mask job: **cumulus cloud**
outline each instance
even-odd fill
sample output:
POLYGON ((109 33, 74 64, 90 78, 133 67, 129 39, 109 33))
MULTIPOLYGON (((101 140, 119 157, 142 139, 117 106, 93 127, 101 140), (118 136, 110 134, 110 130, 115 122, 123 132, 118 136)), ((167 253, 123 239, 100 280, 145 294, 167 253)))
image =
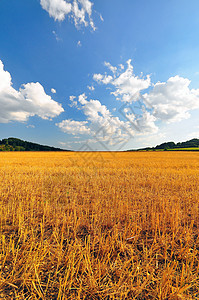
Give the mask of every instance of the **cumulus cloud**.
POLYGON ((142 134, 151 133, 156 133, 158 132, 158 128, 155 123, 156 119, 152 114, 143 108, 142 109, 142 114, 138 115, 131 113, 128 112, 130 111, 126 111, 125 114, 126 119, 129 120, 130 123, 133 128, 137 130, 138 135, 142 134))
POLYGON ((77 107, 77 103, 78 104, 76 100, 75 102, 76 96, 73 96, 73 95, 69 97, 69 100, 72 102, 68 105, 71 107, 75 106, 76 107, 77 107))
POLYGON ((86 121, 80 121, 68 120, 64 120, 61 122, 56 124, 63 132, 68 133, 73 135, 78 134, 89 134, 91 129, 86 126, 88 122, 86 121))
POLYGON ((84 25, 86 28, 89 24, 94 31, 96 30, 92 17, 92 8, 93 4, 91 1, 87 0, 76 0, 72 1, 68 0, 40 0, 40 5, 41 3, 42 8, 48 12, 50 16, 54 18, 54 20, 63 21, 67 15, 73 19, 76 27, 80 25, 84 25))
POLYGON ((40 3, 43 9, 47 11, 49 13, 50 17, 52 17, 56 20, 62 21, 64 20, 66 15, 70 13, 72 10, 72 4, 67 2, 63 0, 40 0, 40 3))
POLYGON ((133 71, 133 65, 132 67, 131 62, 130 58, 127 62, 127 67, 125 71, 123 65, 119 65, 119 69, 115 67, 113 67, 110 63, 106 62, 105 63, 105 64, 114 75, 114 76, 109 75, 105 74, 106 75, 99 74, 95 74, 94 73, 93 78, 96 82, 105 84, 109 84, 113 86, 115 90, 111 93, 117 98, 115 99, 130 103, 134 101, 138 100, 141 90, 142 91, 148 88, 151 84, 150 75, 147 75, 146 78, 135 76, 134 72, 133 71))
POLYGON ((106 106, 102 104, 99 100, 95 100, 93 99, 87 100, 87 95, 83 94, 79 96, 78 101, 82 105, 81 109, 82 109, 87 119, 90 123, 91 132, 92 136, 100 142, 106 143, 108 145, 113 145, 114 141, 117 143, 121 143, 131 135, 134 133, 129 123, 121 120, 117 117, 114 117, 106 106))
POLYGON ((7 123, 11 121, 17 121, 22 122, 27 121, 30 116, 38 116, 44 119, 51 119, 57 116, 64 111, 61 105, 54 101, 50 96, 45 93, 43 86, 39 83, 29 83, 22 85, 18 91, 12 87, 12 81, 11 76, 9 72, 4 70, 4 65, 0 59, 0 108, 1 106, 0 115, 0 123, 7 123))
POLYGON ((70 96, 69 97, 70 101, 72 101, 77 97, 73 95, 72 95, 70 96))
POLYGON ((109 146, 119 145, 127 142, 131 138, 136 135, 145 134, 148 132, 154 132, 158 130, 154 123, 155 119, 148 111, 144 112, 139 118, 131 112, 125 111, 125 120, 121 120, 118 116, 113 116, 109 109, 98 100, 90 99, 83 93, 77 97, 73 96, 69 97, 73 105, 79 109, 83 112, 86 118, 86 121, 82 122, 67 120, 65 120, 60 123, 56 124, 61 130, 68 133, 77 134, 87 134, 94 139, 91 141, 96 141, 102 144, 105 150, 109 150, 109 146), (81 126, 83 128, 80 130, 81 126))
POLYGON ((102 105, 100 101, 91 99, 87 101, 87 97, 85 93, 83 93, 76 98, 73 96, 70 97, 70 100, 75 102, 75 106, 77 107, 76 103, 78 104, 78 108, 81 109, 86 117, 86 121, 82 122, 77 121, 65 120, 60 123, 56 124, 61 130, 68 133, 77 134, 81 133, 84 134, 88 134, 94 137, 99 130, 103 127, 103 131, 98 135, 98 138, 105 138, 111 134, 116 134, 116 133, 123 122, 116 118, 112 116, 110 112, 105 105, 102 105), (85 126, 89 123, 89 127, 85 126))
POLYGON ((149 76, 148 74, 146 78, 139 77, 134 75, 133 71, 133 67, 131 64, 131 60, 128 60, 127 63, 128 66, 126 70, 117 77, 112 83, 115 87, 116 89, 117 90, 112 93, 117 97, 121 97, 120 99, 125 102, 131 102, 139 98, 139 95, 141 91, 146 89, 151 85, 150 74, 149 76))
POLYGON ((96 82, 105 84, 106 85, 112 82, 113 78, 111 75, 110 75, 95 74, 94 73, 93 78, 96 82))
POLYGON ((98 83, 108 85, 112 89, 111 94, 115 96, 116 100, 119 100, 125 103, 130 104, 134 107, 138 101, 142 101, 143 106, 141 109, 142 116, 137 116, 134 113, 130 114, 124 112, 124 116, 140 128, 150 128, 153 133, 157 128, 154 122, 160 120, 166 122, 174 122, 189 118, 191 110, 199 108, 199 89, 189 89, 190 80, 179 76, 171 77, 165 82, 158 82, 155 84, 151 83, 150 75, 143 77, 142 73, 138 76, 134 75, 133 68, 130 58, 127 62, 127 67, 125 70, 123 65, 119 65, 118 69, 107 62, 104 63, 107 68, 111 71, 113 75, 103 74, 94 74, 93 79, 98 83), (143 93, 151 86, 152 86, 151 91, 143 93), (150 110, 150 115, 146 112, 150 110), (145 125, 142 125, 144 121, 145 125))
POLYGON ((195 109, 199 108, 199 89, 189 89, 190 80, 186 78, 181 77, 177 75, 177 76, 169 78, 166 82, 159 82, 155 84, 153 88, 150 92, 143 95, 144 100, 146 100, 146 104, 153 108, 153 115, 158 119, 168 122, 172 122, 179 121, 183 119, 186 119, 190 117, 189 111, 195 109))
POLYGON ((123 64, 119 64, 120 69, 123 70, 125 69, 123 68, 125 68, 123 64))
MULTIPOLYGON (((116 150, 121 149, 118 145, 123 145, 135 136, 137 139, 155 134, 158 136, 158 126, 160 121, 167 122, 175 122, 189 117, 191 110, 199 108, 199 89, 190 89, 190 80, 179 76, 171 77, 165 82, 158 82, 154 84, 151 83, 150 75, 144 77, 142 73, 137 77, 134 73, 133 67, 130 60, 128 60, 126 69, 122 64, 116 67, 107 62, 103 63, 111 73, 97 74, 93 74, 93 80, 102 86, 105 85, 106 89, 109 89, 111 94, 115 96, 115 100, 123 102, 120 108, 116 110, 115 108, 110 111, 108 107, 96 99, 89 99, 84 92, 78 96, 70 96, 71 107, 72 106, 82 111, 85 117, 85 121, 81 122, 76 121, 66 120, 58 124, 59 128, 65 132, 75 134, 84 134, 89 135, 88 143, 100 143, 104 150, 114 149, 116 150)), ((89 85, 87 89, 94 90, 93 85, 89 85)), ((82 140, 77 142, 82 144, 82 140)))
POLYGON ((79 96, 78 100, 82 105, 82 109, 84 112, 84 113, 92 123, 96 123, 98 122, 102 123, 104 121, 102 120, 107 120, 111 115, 111 113, 110 112, 104 104, 103 106, 99 100, 94 100, 92 99, 88 101, 86 96, 87 95, 83 94, 79 96))
POLYGON ((190 80, 177 76, 169 78, 166 82, 159 82, 153 85, 149 75, 143 78, 143 74, 136 76, 133 71, 133 67, 128 59, 126 70, 122 64, 117 68, 106 62, 103 64, 109 69, 112 74, 94 74, 93 79, 98 83, 107 86, 111 91, 110 93, 116 97, 114 98, 124 103, 118 111, 119 115, 114 116, 107 107, 98 100, 90 99, 83 93, 77 97, 71 96, 70 99, 73 105, 84 113, 87 124, 87 128, 90 128, 89 135, 99 142, 113 145, 113 141, 122 142, 136 136, 139 137, 148 134, 157 134, 158 130, 158 121, 173 122, 188 118, 192 109, 199 108, 199 89, 189 89, 190 80), (144 93, 150 87, 150 91, 144 93))
MULTIPOLYGON (((105 85, 109 85, 112 90, 111 93, 115 96, 116 100, 119 100, 125 103, 123 108, 119 110, 126 122, 123 122, 117 118, 117 128, 124 127, 132 136, 145 134, 148 133, 154 133, 158 131, 158 128, 155 123, 156 117, 150 112, 146 110, 144 103, 143 102, 139 109, 139 113, 136 112, 136 108, 138 101, 141 97, 141 91, 148 89, 151 84, 150 76, 148 75, 144 79, 142 74, 139 76, 135 76, 131 62, 132 61, 128 59, 126 71, 121 63, 118 68, 112 66, 108 61, 103 64, 111 71, 113 75, 103 74, 94 74, 93 79, 97 82, 105 85), (129 105, 129 107, 126 106, 129 105)), ((109 124, 113 124, 116 118, 109 119, 109 124)))

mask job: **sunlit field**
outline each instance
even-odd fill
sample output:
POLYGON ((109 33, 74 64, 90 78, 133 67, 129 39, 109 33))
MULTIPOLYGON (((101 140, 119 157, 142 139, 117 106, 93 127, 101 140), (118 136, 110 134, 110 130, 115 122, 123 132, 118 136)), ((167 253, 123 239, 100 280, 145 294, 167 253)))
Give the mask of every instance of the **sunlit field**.
POLYGON ((199 299, 199 152, 167 152, 97 153, 42 153, 9 153, 0 153, 0 299, 86 299, 199 299))

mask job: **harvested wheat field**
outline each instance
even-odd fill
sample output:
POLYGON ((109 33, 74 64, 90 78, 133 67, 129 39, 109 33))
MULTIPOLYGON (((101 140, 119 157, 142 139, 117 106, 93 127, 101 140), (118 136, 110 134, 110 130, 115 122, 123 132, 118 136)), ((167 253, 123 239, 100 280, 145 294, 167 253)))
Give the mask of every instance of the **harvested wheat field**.
POLYGON ((199 173, 199 153, 183 152, 174 153, 168 152, 84 153, 74 153, 70 152, 50 153, 10 153, 0 153, 0 299, 102 299, 199 299, 199 187, 198 183, 199 173))

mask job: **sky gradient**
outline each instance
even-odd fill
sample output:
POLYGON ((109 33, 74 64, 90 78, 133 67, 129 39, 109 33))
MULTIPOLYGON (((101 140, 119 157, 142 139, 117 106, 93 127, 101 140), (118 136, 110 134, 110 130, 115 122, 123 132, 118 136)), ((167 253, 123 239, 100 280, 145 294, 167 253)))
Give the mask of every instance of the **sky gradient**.
POLYGON ((67 149, 80 150, 125 150, 157 145, 166 141, 177 142, 199 137, 199 16, 199 0, 170 0, 166 1, 152 0, 91 0, 17 0, 0 0, 0 138, 15 137, 34 142, 67 149))

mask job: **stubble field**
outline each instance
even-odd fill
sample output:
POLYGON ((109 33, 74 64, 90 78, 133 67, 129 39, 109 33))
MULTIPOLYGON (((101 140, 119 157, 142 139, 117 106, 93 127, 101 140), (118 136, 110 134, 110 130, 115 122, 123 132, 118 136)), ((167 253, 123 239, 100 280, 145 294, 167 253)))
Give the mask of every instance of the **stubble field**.
POLYGON ((98 299, 199 299, 199 184, 199 153, 189 152, 150 152, 128 153, 63 153, 10 153, 0 153, 0 299, 47 299, 51 300, 98 299))

